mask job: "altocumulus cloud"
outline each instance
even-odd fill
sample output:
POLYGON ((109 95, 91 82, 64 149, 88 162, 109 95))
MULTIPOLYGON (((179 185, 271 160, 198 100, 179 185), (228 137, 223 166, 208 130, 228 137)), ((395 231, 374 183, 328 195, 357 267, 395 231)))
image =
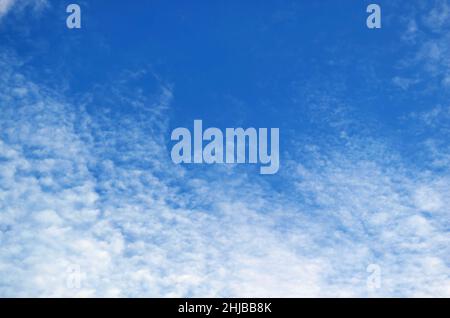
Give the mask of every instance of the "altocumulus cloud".
MULTIPOLYGON (((281 204, 264 199, 266 190, 246 186, 245 180, 232 177, 211 188, 208 179, 197 179, 170 166, 164 144, 158 137, 152 138, 149 131, 161 137, 166 129, 159 118, 170 103, 172 92, 162 85, 159 98, 154 101, 140 101, 138 95, 132 104, 120 87, 110 93, 115 101, 121 101, 136 108, 135 115, 116 114, 112 111, 92 117, 88 115, 88 106, 74 107, 58 94, 29 81, 20 71, 20 65, 9 55, 3 53, 1 63, 2 143, 1 190, 1 295, 6 296, 163 296, 272 295, 306 295, 319 293, 321 262, 294 252, 275 229, 277 211, 281 211, 281 204), (67 289, 68 269, 74 266, 82 271, 81 289, 67 289), (241 190, 222 190, 227 187, 232 189, 241 184, 241 190), (184 191, 179 191, 177 184, 184 186, 184 191), (152 102, 147 109, 144 102, 152 102)), ((97 102, 93 95, 85 100, 91 106, 97 102)))
MULTIPOLYGON (((170 107, 176 91, 162 82, 150 96, 139 88, 131 89, 125 84, 140 76, 148 76, 147 72, 127 73, 110 87, 97 87, 75 104, 62 93, 32 80, 18 57, 9 51, 0 51, 0 296, 82 297, 207 296, 450 296, 449 259, 449 206, 450 176, 447 170, 431 169, 444 166, 449 151, 438 139, 448 132, 439 120, 446 120, 447 108, 440 105, 430 112, 410 114, 419 129, 436 129, 436 139, 429 138, 422 144, 432 163, 429 169, 415 166, 406 161, 385 142, 376 138, 346 137, 345 145, 328 143, 326 152, 320 141, 291 140, 298 152, 285 153, 285 163, 279 177, 290 191, 281 192, 265 179, 237 168, 212 168, 203 174, 171 164, 166 142, 169 131, 170 107), (375 290, 367 290, 368 264, 377 264, 381 269, 381 287, 375 290), (73 268, 80 269, 80 288, 70 288, 68 282, 73 268)), ((343 110, 326 118, 326 124, 342 129, 341 123, 349 119, 343 102, 343 110)), ((323 102, 336 101, 332 96, 322 96, 323 102)), ((7 12, 7 2, 1 0, 2 8, 7 12)))
POLYGON ((0 3, 0 17, 4 16, 10 9, 12 6, 14 1, 12 0, 1 0, 0 3))
POLYGON ((258 178, 231 170, 210 172, 202 177, 170 163, 162 136, 167 135, 167 123, 162 119, 169 108, 173 93, 170 88, 160 84, 158 97, 147 97, 123 91, 119 84, 109 95, 111 99, 135 107, 136 111, 126 115, 101 104, 106 113, 88 111, 101 102, 91 93, 80 106, 73 105, 58 93, 31 81, 21 71, 21 65, 12 55, 3 53, 1 59, 0 99, 1 103, 0 234, 0 295, 5 296, 341 296, 399 295, 412 296, 449 295, 448 260, 448 205, 449 177, 417 173, 413 179, 400 162, 387 161, 378 143, 363 146, 372 147, 381 155, 370 160, 359 154, 368 151, 355 144, 345 156, 338 151, 327 154, 317 153, 314 147, 306 147, 311 163, 301 163, 293 157, 288 164, 285 180, 294 189, 290 196, 279 194, 258 178), (366 266, 377 263, 384 270, 382 287, 376 291, 366 290, 366 266), (67 281, 71 265, 82 269, 80 289, 68 289, 67 281))
POLYGON ((28 7, 29 7, 36 11, 39 11, 48 6, 48 4, 47 0, 0 0, 0 22, 2 18, 2 17, 6 16, 10 11, 15 10, 21 11, 22 10, 28 7))

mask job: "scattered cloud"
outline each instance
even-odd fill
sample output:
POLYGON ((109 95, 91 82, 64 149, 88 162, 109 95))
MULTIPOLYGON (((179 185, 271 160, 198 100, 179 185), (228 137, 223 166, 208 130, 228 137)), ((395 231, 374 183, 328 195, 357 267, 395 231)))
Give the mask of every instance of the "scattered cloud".
MULTIPOLYGON (((315 136, 306 141, 292 134, 290 149, 298 149, 284 155, 283 168, 274 183, 242 168, 207 167, 203 170, 171 164, 166 142, 169 135, 170 111, 177 91, 146 70, 127 72, 111 85, 97 86, 74 102, 67 96, 32 79, 20 59, 9 51, 0 51, 0 271, 0 297, 38 296, 43 297, 296 297, 377 296, 450 297, 449 208, 450 176, 446 170, 428 169, 405 160, 385 141, 373 135, 366 122, 355 119, 353 109, 332 94, 340 88, 326 94, 314 84, 303 101, 310 105, 308 116, 312 123, 341 131, 340 137, 326 142, 315 136), (367 266, 377 264, 381 270, 381 287, 374 290, 367 289, 367 266), (150 92, 141 88, 138 83, 157 82, 150 92), (283 184, 289 191, 278 191, 277 182, 283 184), (364 138, 355 133, 360 127, 364 138)), ((447 48, 443 38, 424 40, 418 30, 424 25, 436 34, 447 27, 443 14, 448 11, 445 6, 409 25, 409 34, 420 47, 417 61, 424 61, 427 76, 444 75, 447 48)), ((448 147, 440 137, 447 134, 448 108, 439 106, 429 111, 413 114, 419 125, 436 131, 423 146, 439 167, 450 162, 448 147)), ((399 75, 392 81, 405 91, 417 84, 416 78, 399 75)), ((5 15, 21 1, 0 1, 0 14, 5 15)))
POLYGON ((0 0, 0 18, 7 14, 7 13, 11 8, 13 5, 15 1, 16 0, 0 0))
POLYGON ((30 8, 36 12, 39 12, 45 8, 49 5, 47 1, 48 0, 0 0, 0 21, 5 16, 11 11, 14 10, 21 11, 27 8, 30 8))

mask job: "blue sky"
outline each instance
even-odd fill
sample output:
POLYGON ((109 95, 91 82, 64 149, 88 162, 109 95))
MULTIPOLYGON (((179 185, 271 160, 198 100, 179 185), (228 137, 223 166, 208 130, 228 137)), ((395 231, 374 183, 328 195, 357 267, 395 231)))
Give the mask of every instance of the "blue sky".
POLYGON ((450 86, 450 1, 376 1, 382 8, 382 29, 371 30, 366 27, 368 1, 138 1, 132 4, 100 0, 81 1, 82 29, 66 28, 68 2, 44 0, 0 0, 0 296, 135 297, 270 297, 297 297, 450 296, 449 264, 450 120, 449 90, 450 86), (192 128, 194 119, 201 119, 206 127, 280 127, 280 171, 274 176, 261 176, 254 165, 174 165, 170 159, 170 132, 178 126, 192 128), (367 288, 370 263, 380 268, 380 288, 367 288), (67 283, 75 276, 80 283, 76 288, 67 283))

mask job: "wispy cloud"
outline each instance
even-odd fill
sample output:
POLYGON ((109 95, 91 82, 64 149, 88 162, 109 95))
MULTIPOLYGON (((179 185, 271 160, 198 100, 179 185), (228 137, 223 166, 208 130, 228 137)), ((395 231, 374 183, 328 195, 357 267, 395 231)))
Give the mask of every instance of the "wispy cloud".
POLYGON ((13 5, 15 1, 16 0, 0 0, 0 18, 4 16, 10 10, 13 5))
MULTIPOLYGON (((295 156, 289 163, 284 182, 293 186, 290 195, 278 193, 262 179, 248 176, 244 171, 218 169, 202 176, 170 163, 163 136, 168 127, 160 119, 170 106, 173 91, 160 84, 158 97, 150 97, 115 86, 109 92, 113 101, 136 107, 136 111, 125 114, 108 102, 107 89, 91 93, 80 106, 75 106, 59 94, 29 80, 5 54, 1 61, 1 159, 0 296, 326 296, 440 296, 449 294, 448 260, 448 198, 442 195, 450 190, 449 177, 414 173, 412 178, 400 161, 386 159, 395 155, 388 150, 371 160, 362 158, 355 143, 348 155, 315 153, 316 147, 307 147, 312 162, 300 164, 295 156), (377 263, 383 270, 382 289, 371 293, 366 287, 366 266, 377 263), (81 289, 67 288, 73 267, 81 269, 81 289), (137 97, 132 104, 127 98, 128 94, 137 97)), ((373 151, 378 152, 385 146, 372 144, 373 151)))
POLYGON ((411 72, 413 69, 415 73, 414 79, 407 76, 401 76, 395 77, 393 83, 406 90, 412 84, 427 82, 429 85, 446 87, 450 82, 450 60, 448 57, 450 49, 448 32, 450 28, 450 5, 447 0, 435 0, 427 3, 422 3, 419 6, 416 2, 409 4, 406 16, 404 18, 404 29, 402 37, 408 47, 410 54, 404 56, 403 60, 399 64, 405 72, 411 72), (419 74, 416 70, 420 70, 419 74))
MULTIPOLYGON (((316 127, 332 131, 331 137, 291 135, 280 174, 270 179, 249 173, 245 168, 211 167, 195 168, 172 165, 167 147, 172 103, 177 96, 176 86, 169 85, 144 68, 136 72, 126 72, 110 83, 95 86, 76 100, 31 78, 21 59, 9 51, 2 50, 0 58, 0 296, 112 297, 223 296, 257 297, 334 296, 450 296, 449 206, 450 176, 444 166, 450 162, 447 142, 449 110, 446 105, 410 115, 415 130, 433 131, 419 147, 430 155, 432 164, 418 164, 405 159, 388 140, 383 139, 368 121, 362 121, 355 116, 357 106, 337 96, 341 83, 313 83, 305 89, 300 101, 310 106, 303 115, 316 127), (368 264, 377 264, 381 269, 381 287, 370 291, 366 285, 368 264), (81 280, 79 288, 70 285, 74 275, 81 280), (141 83, 155 83, 153 90, 143 89, 141 83)), ((420 48, 429 41, 414 33, 425 24, 434 32, 446 27, 441 10, 428 11, 430 16, 409 27, 409 43, 414 39, 420 48)), ((400 73, 393 83, 407 90, 434 73, 421 70, 414 78, 400 73)), ((443 40, 439 40, 433 62, 436 67, 446 61, 439 47, 443 40)), ((6 14, 14 3, 0 0, 6 14)))
POLYGON ((10 12, 10 11, 15 10, 21 11, 28 7, 37 12, 42 10, 43 9, 48 6, 48 4, 47 0, 0 0, 0 20, 10 12))

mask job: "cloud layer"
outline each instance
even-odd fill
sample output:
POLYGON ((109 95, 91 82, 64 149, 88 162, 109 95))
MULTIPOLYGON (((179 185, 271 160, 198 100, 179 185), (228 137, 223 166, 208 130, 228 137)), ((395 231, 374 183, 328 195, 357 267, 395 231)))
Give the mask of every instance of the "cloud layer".
MULTIPOLYGON (((243 167, 217 167, 195 168, 175 166, 171 163, 166 141, 170 134, 170 110, 177 91, 145 70, 127 73, 109 86, 95 87, 74 102, 64 92, 37 82, 16 54, 2 48, 0 57, 0 297, 170 297, 221 297, 408 296, 450 296, 450 240, 449 236, 450 174, 445 167, 450 161, 448 144, 441 142, 448 132, 448 107, 438 105, 425 112, 411 112, 408 118, 414 120, 414 131, 433 130, 418 146, 427 154, 427 164, 419 165, 404 158, 391 142, 367 131, 360 135, 347 132, 357 119, 351 117, 351 108, 337 98, 308 90, 307 102, 318 106, 341 107, 334 112, 320 108, 328 114, 323 120, 319 115, 310 119, 335 128, 337 140, 303 139, 292 135, 289 151, 284 154, 282 168, 276 179, 264 178, 243 167), (380 266, 380 289, 367 288, 369 264, 380 266), (157 84, 151 93, 133 82, 142 77, 157 84)), ((432 11, 422 21, 434 30, 445 27, 444 10, 432 11)), ((443 57, 425 60, 419 49, 415 62, 432 72, 432 65, 446 64, 443 57)), ((0 0, 0 14, 6 14, 14 3, 0 0)), ((419 75, 444 78, 444 72, 429 74, 422 70, 419 75)), ((398 81, 402 89, 410 89, 414 83, 398 81)), ((418 47, 430 47, 411 35, 418 47)))
POLYGON ((5 16, 11 11, 15 9, 19 11, 23 10, 28 7, 30 7, 34 10, 37 11, 41 10, 47 6, 48 6, 48 4, 47 0, 0 0, 0 21, 5 16))

